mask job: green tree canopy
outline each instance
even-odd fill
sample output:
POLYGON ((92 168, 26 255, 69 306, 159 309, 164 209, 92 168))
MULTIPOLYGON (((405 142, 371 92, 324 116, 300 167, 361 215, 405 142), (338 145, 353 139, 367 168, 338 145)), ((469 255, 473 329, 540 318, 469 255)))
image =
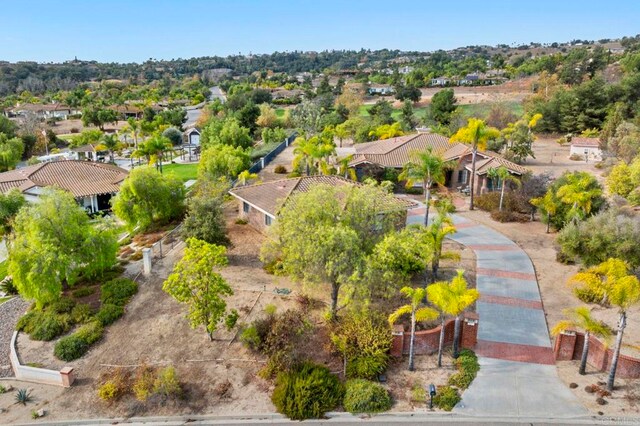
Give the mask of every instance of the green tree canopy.
POLYGON ((0 172, 4 172, 9 170, 13 170, 21 159, 25 148, 23 141, 19 138, 15 137, 10 139, 4 134, 0 132, 0 172))
POLYGON ((205 149, 202 154, 198 167, 198 175, 200 179, 213 180, 217 180, 224 178, 230 181, 234 179, 244 170, 248 169, 251 165, 250 156, 246 150, 240 147, 235 147, 228 145, 222 145, 218 144, 205 149))
POLYGON ((0 233, 5 234, 11 230, 12 222, 18 212, 26 204, 26 200, 18 188, 14 188, 6 193, 0 194, 0 233))
POLYGON ((86 213, 78 204, 71 194, 62 190, 46 188, 41 196, 39 202, 23 207, 17 214, 13 223, 13 231, 8 241, 9 261, 8 269, 21 295, 28 300, 34 300, 39 308, 58 299, 64 286, 72 286, 80 276, 97 277, 115 264, 117 248, 116 235, 109 221, 100 221, 95 224, 91 223, 86 213))
POLYGON ((120 191, 112 200, 113 212, 132 229, 138 226, 142 231, 154 223, 164 223, 180 217, 184 211, 185 190, 181 181, 171 175, 165 176, 150 167, 139 167, 132 170, 121 186, 120 191))
POLYGON ((431 101, 430 114, 434 121, 442 125, 447 125, 450 123, 452 114, 457 108, 453 89, 450 88, 441 90, 434 94, 431 101))
POLYGON ((187 199, 187 210, 182 229, 182 234, 185 239, 192 237, 206 242, 212 244, 223 245, 227 245, 229 241, 226 235, 226 224, 223 209, 224 196, 228 188, 226 184, 216 181, 200 180, 192 191, 187 199))

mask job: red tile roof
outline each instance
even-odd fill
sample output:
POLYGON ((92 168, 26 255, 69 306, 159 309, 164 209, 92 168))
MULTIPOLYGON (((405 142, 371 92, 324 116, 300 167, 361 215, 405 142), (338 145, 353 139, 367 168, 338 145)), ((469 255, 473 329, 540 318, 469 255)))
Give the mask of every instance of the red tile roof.
POLYGON ((600 147, 600 140, 597 138, 589 138, 577 137, 573 137, 571 140, 571 146, 575 147, 598 148, 600 147))
POLYGON ((81 161, 67 160, 43 163, 16 170, 0 173, 0 191, 5 192, 13 188, 18 188, 23 192, 31 188, 55 186, 70 192, 76 197, 81 197, 101 194, 118 192, 120 184, 128 175, 128 171, 116 166, 100 163, 81 161))

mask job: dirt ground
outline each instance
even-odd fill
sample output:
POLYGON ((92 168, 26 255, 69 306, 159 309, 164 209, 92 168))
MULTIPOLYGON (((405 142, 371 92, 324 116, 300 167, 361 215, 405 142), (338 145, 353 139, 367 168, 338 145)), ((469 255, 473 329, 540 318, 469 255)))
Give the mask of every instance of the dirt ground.
MULTIPOLYGON (((75 133, 80 133, 86 129, 96 129, 96 127, 90 126, 88 127, 84 126, 81 119, 74 119, 70 120, 64 120, 56 123, 56 125, 50 127, 56 135, 68 134, 72 134, 72 129, 76 129, 78 131, 75 133)), ((109 123, 104 126, 106 132, 120 130, 128 123, 122 119, 115 124, 109 123)))

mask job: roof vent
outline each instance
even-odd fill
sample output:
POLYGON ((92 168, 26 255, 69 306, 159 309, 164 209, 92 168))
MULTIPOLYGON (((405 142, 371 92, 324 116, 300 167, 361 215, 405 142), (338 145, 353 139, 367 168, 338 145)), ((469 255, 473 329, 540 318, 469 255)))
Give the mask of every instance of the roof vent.
POLYGON ((431 133, 431 128, 429 127, 417 127, 416 129, 418 133, 431 133))

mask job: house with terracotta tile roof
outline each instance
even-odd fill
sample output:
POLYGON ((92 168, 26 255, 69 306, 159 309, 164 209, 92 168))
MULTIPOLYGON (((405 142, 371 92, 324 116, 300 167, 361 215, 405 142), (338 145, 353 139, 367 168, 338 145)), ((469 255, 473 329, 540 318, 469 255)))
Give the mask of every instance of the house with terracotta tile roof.
POLYGON ((604 156, 600 147, 600 138, 571 137, 570 156, 574 157, 580 157, 585 160, 601 161, 604 156))
MULTIPOLYGON (((228 192, 239 201, 239 216, 244 219, 255 228, 260 231, 265 231, 276 220, 278 212, 291 197, 297 193, 306 192, 315 185, 321 184, 342 187, 352 187, 361 186, 363 184, 334 175, 329 176, 318 175, 284 179, 233 188, 228 192)), ((412 200, 394 197, 393 204, 389 206, 389 211, 406 211, 416 205, 412 200)), ((404 216, 400 225, 404 226, 406 222, 406 216, 404 216)))
MULTIPOLYGON (((388 168, 400 170, 410 161, 415 153, 422 152, 430 148, 436 154, 440 155, 444 160, 455 164, 454 168, 446 172, 445 186, 452 188, 462 188, 467 187, 470 181, 472 152, 469 146, 459 143, 450 143, 447 137, 428 131, 422 131, 416 134, 407 135, 394 138, 355 145, 355 153, 350 164, 355 169, 359 179, 367 175, 375 174, 376 169, 381 170, 388 168)), ((504 166, 515 176, 522 176, 528 172, 526 168, 507 160, 495 153, 486 151, 479 151, 476 160, 476 166, 475 193, 480 194, 494 189, 494 182, 487 177, 488 170, 495 167, 504 166)))
POLYGON ((28 201, 37 202, 38 198, 46 187, 58 187, 71 193, 82 207, 92 213, 111 209, 110 200, 119 191, 121 182, 127 177, 128 173, 125 169, 112 165, 100 163, 84 161, 67 160, 42 163, 6 172, 0 174, 0 192, 5 193, 14 188, 20 190, 28 201))

